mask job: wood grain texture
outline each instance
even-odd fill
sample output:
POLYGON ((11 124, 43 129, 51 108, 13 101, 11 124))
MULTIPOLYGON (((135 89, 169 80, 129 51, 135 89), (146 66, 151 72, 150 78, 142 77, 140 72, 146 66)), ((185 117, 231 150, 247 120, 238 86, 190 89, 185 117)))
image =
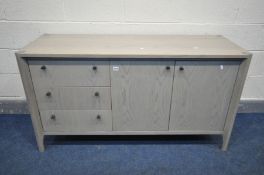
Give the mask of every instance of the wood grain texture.
POLYGON ((112 102, 113 124, 113 130, 118 131, 149 131, 168 130, 169 112, 173 77, 174 67, 174 62, 172 61, 167 62, 157 61, 111 61, 111 86, 112 102), (170 70, 166 70, 166 66, 170 66, 170 70))
POLYGON ((44 151, 44 135, 158 135, 177 134, 181 135, 188 134, 223 134, 223 141, 222 150, 226 150, 231 134, 239 101, 252 55, 244 49, 238 46, 222 36, 173 35, 44 35, 16 53, 18 64, 30 109, 32 121, 38 145, 40 151, 44 151), (100 100, 91 98, 95 90, 100 91, 100 100), (44 98, 46 91, 52 91, 52 98, 44 98), (184 65, 185 70, 181 72, 177 71, 180 65, 184 65), (48 69, 44 71, 39 68, 44 64, 48 69), (95 65, 99 68, 95 72, 91 67, 95 65), (56 120, 50 118, 51 114, 56 114, 56 120), (102 115, 100 121, 96 118, 98 114, 102 115), (113 71, 113 66, 119 66, 117 70, 113 71), (171 70, 164 69, 168 64, 171 70), (238 61, 242 63, 238 69, 238 61), (174 69, 175 60, 177 64, 174 69))
POLYGON ((51 86, 51 88, 43 88, 39 89, 39 86, 35 88, 38 105, 40 110, 50 110, 54 109, 67 110, 111 110, 111 104, 110 87, 55 87, 51 86), (51 93, 51 96, 46 96, 47 91, 51 93), (95 93, 98 93, 99 96, 95 96, 95 93))
POLYGON ((251 56, 247 57, 249 58, 243 60, 239 67, 239 69, 235 83, 234 88, 230 102, 226 120, 225 123, 223 135, 223 139, 222 150, 225 151, 227 150, 229 141, 231 136, 231 134, 235 120, 236 115, 239 103, 243 88, 247 75, 247 74, 251 60, 251 56))
POLYGON ((54 132, 76 132, 97 131, 111 131, 112 129, 112 120, 111 111, 107 110, 45 110, 40 112, 43 125, 45 131, 54 132), (55 115, 55 119, 51 119, 51 115, 55 115), (97 118, 98 115, 100 115, 100 119, 97 118))
POLYGON ((64 34, 50 35, 45 34, 21 50, 19 53, 25 57, 47 57, 62 57, 69 58, 73 57, 96 58, 124 58, 128 57, 133 58, 205 58, 211 59, 216 58, 237 58, 246 57, 250 54, 245 50, 222 36, 216 35, 75 35, 64 34))
POLYGON ((44 141, 44 137, 43 128, 40 116, 37 102, 33 85, 29 68, 27 61, 24 59, 18 54, 16 54, 17 61, 21 77, 27 100, 29 108, 29 110, 31 114, 31 118, 35 134, 38 147, 39 151, 42 152, 45 150, 44 141))
POLYGON ((179 130, 207 130, 211 131, 215 130, 219 131, 223 130, 227 113, 239 65, 239 62, 216 62, 198 61, 200 62, 192 61, 176 61, 173 91, 170 121, 170 130, 178 131, 179 130), (184 68, 184 70, 180 71, 180 67, 184 68))
POLYGON ((29 66, 33 81, 35 87, 39 88, 59 86, 110 86, 109 63, 109 61, 72 61, 66 60, 62 61, 46 60, 48 61, 35 60, 33 61, 29 60, 29 66), (46 70, 42 70, 41 68, 42 64, 46 66, 46 70), (93 66, 96 66, 97 70, 93 70, 93 66))

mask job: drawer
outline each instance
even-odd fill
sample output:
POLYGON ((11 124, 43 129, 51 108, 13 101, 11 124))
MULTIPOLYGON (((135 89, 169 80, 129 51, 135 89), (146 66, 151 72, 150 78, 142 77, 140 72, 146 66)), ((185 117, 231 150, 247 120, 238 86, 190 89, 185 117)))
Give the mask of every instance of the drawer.
POLYGON ((40 110, 50 110, 54 109, 69 110, 110 110, 111 106, 110 87, 65 87, 43 88, 37 88, 39 87, 35 88, 36 96, 38 104, 40 110))
POLYGON ((40 87, 63 86, 110 86, 109 61, 83 61, 79 60, 75 61, 62 60, 56 61, 47 61, 29 60, 29 66, 33 83, 35 87, 40 87))
POLYGON ((111 111, 109 110, 43 110, 45 111, 40 111, 42 123, 44 128, 44 131, 49 132, 75 132, 96 131, 111 131, 112 129, 112 118, 111 111))

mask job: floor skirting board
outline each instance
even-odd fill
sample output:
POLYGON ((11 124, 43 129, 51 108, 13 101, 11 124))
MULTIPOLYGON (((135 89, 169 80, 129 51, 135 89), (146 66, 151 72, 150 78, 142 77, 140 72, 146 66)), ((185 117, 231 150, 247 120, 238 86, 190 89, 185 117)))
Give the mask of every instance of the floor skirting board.
POLYGON ((1 100, 0 103, 0 114, 29 114, 28 106, 26 101, 22 100, 1 100))
POLYGON ((241 100, 239 105, 238 112, 239 113, 263 113, 264 111, 264 100, 241 100))
MULTIPOLYGON (((3 100, 1 101, 0 102, 0 114, 29 114, 28 107, 26 101, 22 100, 3 100)), ((241 100, 239 106, 238 113, 264 113, 264 100, 241 100)))

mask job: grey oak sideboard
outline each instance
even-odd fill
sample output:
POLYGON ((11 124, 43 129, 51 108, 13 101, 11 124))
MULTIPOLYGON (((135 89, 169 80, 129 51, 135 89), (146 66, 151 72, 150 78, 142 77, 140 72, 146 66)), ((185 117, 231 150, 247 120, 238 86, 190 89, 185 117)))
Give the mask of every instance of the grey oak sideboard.
POLYGON ((227 150, 228 144, 235 119, 236 113, 252 55, 247 51, 220 35, 210 36, 186 35, 69 35, 45 34, 16 53, 17 60, 31 115, 33 125, 39 150, 44 152, 44 136, 51 135, 198 135, 219 135, 223 136, 222 150, 227 150))

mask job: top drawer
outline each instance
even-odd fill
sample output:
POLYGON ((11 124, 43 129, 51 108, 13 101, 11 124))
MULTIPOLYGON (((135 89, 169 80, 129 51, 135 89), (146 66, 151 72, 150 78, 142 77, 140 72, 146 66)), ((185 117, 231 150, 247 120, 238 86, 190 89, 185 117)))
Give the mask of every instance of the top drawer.
POLYGON ((39 87, 62 86, 110 86, 109 62, 110 61, 83 61, 79 60, 75 61, 61 60, 55 60, 57 61, 51 60, 42 61, 36 60, 30 60, 28 61, 33 83, 35 87, 39 87))

